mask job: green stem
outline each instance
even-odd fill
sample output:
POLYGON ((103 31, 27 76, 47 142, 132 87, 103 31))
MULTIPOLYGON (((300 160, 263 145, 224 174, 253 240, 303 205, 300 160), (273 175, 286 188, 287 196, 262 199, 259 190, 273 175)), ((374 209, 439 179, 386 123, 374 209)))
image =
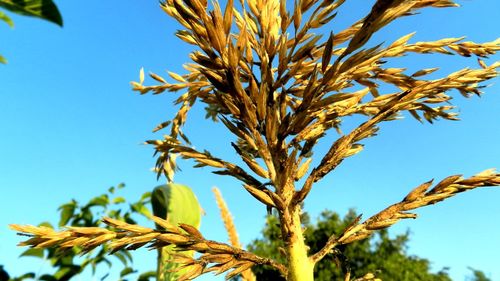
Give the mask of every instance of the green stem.
POLYGON ((164 281, 163 269, 162 254, 162 248, 159 248, 157 251, 158 254, 157 259, 157 263, 156 280, 159 281, 164 281))
POLYGON ((285 237, 286 245, 286 250, 288 258, 288 272, 287 281, 314 281, 314 276, 313 271, 314 267, 314 263, 308 256, 307 252, 308 248, 304 241, 304 238, 300 218, 300 207, 296 206, 288 216, 282 216, 282 226, 285 219, 288 230, 285 237))

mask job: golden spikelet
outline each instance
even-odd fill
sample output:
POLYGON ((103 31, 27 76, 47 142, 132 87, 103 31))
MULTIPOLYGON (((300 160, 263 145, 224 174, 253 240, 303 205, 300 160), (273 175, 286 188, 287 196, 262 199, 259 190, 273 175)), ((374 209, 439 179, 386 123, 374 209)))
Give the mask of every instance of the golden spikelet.
MULTIPOLYGON (((241 248, 236 228, 231 214, 218 188, 214 187, 211 189, 215 196, 217 205, 218 205, 224 225, 228 234, 230 243, 233 247, 241 248)), ((250 269, 254 265, 250 263, 245 263, 238 267, 233 271, 226 277, 228 279, 240 273, 244 281, 255 281, 256 277, 250 269)))

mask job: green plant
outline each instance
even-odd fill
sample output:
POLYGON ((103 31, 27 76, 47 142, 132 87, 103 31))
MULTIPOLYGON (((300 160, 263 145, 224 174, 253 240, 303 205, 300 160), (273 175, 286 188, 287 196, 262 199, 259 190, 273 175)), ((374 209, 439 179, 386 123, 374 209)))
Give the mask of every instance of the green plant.
MULTIPOLYGON (((11 12, 22 15, 40 18, 56 24, 62 27, 63 23, 61 15, 55 3, 51 0, 0 0, 0 8, 3 8, 11 12)), ((2 11, 0 9, 0 20, 6 23, 11 27, 13 27, 14 23, 10 17, 2 11)), ((0 55, 0 63, 7 63, 4 57, 0 55)))
MULTIPOLYGON (((152 194, 149 192, 144 193, 137 202, 127 203, 124 197, 117 195, 117 192, 126 186, 124 184, 120 184, 115 187, 108 188, 107 192, 92 198, 86 203, 81 203, 74 199, 68 202, 63 204, 58 208, 60 215, 57 225, 76 229, 88 227, 98 227, 102 225, 101 217, 106 216, 131 223, 137 223, 137 219, 135 215, 150 216, 148 206, 152 194)), ((37 258, 48 261, 54 269, 54 273, 48 273, 38 276, 33 272, 28 272, 20 276, 11 278, 12 281, 35 280, 55 281, 70 280, 80 274, 87 269, 91 270, 94 276, 98 267, 105 265, 111 268, 113 264, 113 260, 107 254, 107 248, 105 247, 88 253, 83 259, 79 258, 82 253, 82 248, 76 247, 61 251, 57 249, 32 248, 23 252, 19 257, 30 257, 37 258)), ((120 272, 120 280, 125 280, 129 274, 138 272, 132 266, 133 258, 129 251, 123 250, 119 250, 111 255, 123 265, 123 267, 120 272)), ((138 280, 145 281, 154 276, 155 272, 150 271, 139 274, 138 280)), ((42 227, 54 228, 50 222, 44 222, 38 225, 42 227)), ((105 279, 106 275, 99 278, 105 279)))
MULTIPOLYGON (((102 225, 101 218, 103 216, 133 224, 137 223, 134 213, 146 217, 152 216, 148 206, 151 202, 153 213, 157 216, 161 217, 173 224, 185 223, 199 227, 201 222, 201 208, 196 197, 190 188, 180 184, 171 183, 154 188, 152 192, 145 192, 138 201, 128 204, 123 196, 116 196, 116 191, 125 187, 124 183, 113 187, 109 187, 108 192, 90 199, 87 203, 81 204, 74 199, 62 205, 58 209, 61 215, 57 226, 75 229, 98 227, 102 225), (129 204, 128 210, 124 207, 129 204)), ((33 272, 28 272, 18 277, 12 278, 13 281, 20 281, 28 279, 51 281, 60 280, 68 280, 82 273, 85 269, 90 267, 94 276, 98 267, 104 264, 111 268, 113 263, 106 255, 108 249, 104 248, 87 254, 83 260, 77 258, 82 252, 82 248, 76 247, 64 250, 36 248, 29 249, 22 253, 20 257, 34 257, 50 261, 55 272, 51 274, 45 274, 38 276, 33 272)), ((157 270, 144 272, 138 275, 138 281, 146 281, 154 277, 158 280, 173 281, 182 273, 171 272, 177 268, 178 264, 171 262, 173 247, 169 246, 158 250, 157 270)), ((120 280, 126 280, 130 274, 138 272, 132 266, 133 258, 129 251, 121 248, 112 254, 125 266, 120 272, 120 280)), ((54 228, 49 222, 42 222, 39 227, 54 228)), ((193 256, 194 251, 184 251, 182 255, 193 256)), ((101 280, 106 279, 107 275, 101 276, 101 280)))
POLYGON ((486 277, 486 276, 482 271, 474 269, 475 268, 469 268, 472 272, 473 275, 471 277, 467 278, 467 281, 492 281, 490 278, 486 277))
MULTIPOLYGON (((401 119, 405 114, 420 121, 457 120, 448 92, 455 90, 464 96, 480 95, 483 82, 497 76, 500 62, 488 64, 482 59, 500 50, 500 41, 476 43, 457 38, 411 43, 413 32, 389 44, 367 46, 371 36, 396 19, 416 14, 422 8, 456 7, 452 0, 377 0, 367 15, 346 29, 335 33, 331 32, 326 40, 313 32, 332 23, 344 0, 297 0, 290 10, 286 1, 270 0, 227 1, 224 10, 216 0, 209 6, 206 0, 167 0, 160 5, 165 11, 185 28, 176 33, 178 38, 198 48, 189 55, 194 62, 186 65, 187 74, 168 73, 174 84, 156 74, 149 75, 160 84, 150 86, 144 85, 144 71, 140 72, 139 82, 133 82, 133 88, 141 94, 186 91, 175 100, 180 106, 175 118, 160 125, 157 129, 170 127, 170 132, 161 140, 148 141, 158 153, 157 170, 170 179, 176 168, 175 156, 196 161, 196 167, 208 166, 215 169, 214 173, 233 177, 241 182, 244 189, 269 209, 275 209, 278 214, 285 259, 282 263, 224 243, 208 240, 194 227, 186 225, 174 225, 158 217, 151 218, 163 229, 152 229, 107 218, 104 222, 121 231, 95 229, 84 236, 97 242, 91 246, 109 243, 111 249, 136 248, 148 244, 156 248, 174 245, 180 251, 191 250, 201 253, 196 258, 178 254, 174 260, 188 269, 178 280, 189 280, 207 272, 226 273, 230 279, 257 264, 271 266, 289 281, 313 281, 314 267, 329 254, 348 244, 368 238, 377 230, 388 228, 402 219, 416 218, 415 210, 479 187, 500 185, 500 175, 491 168, 468 178, 457 175, 450 176, 435 184, 431 181, 421 184, 409 192, 407 196, 364 221, 359 216, 338 233, 331 233, 326 243, 315 252, 309 252, 301 222, 302 204, 317 182, 333 171, 346 159, 362 151, 364 147, 362 142, 378 133, 380 123, 401 119), (239 165, 193 147, 182 129, 190 109, 197 101, 206 104, 208 117, 222 122, 235 139, 231 145, 244 164, 239 165), (437 79, 425 78, 438 68, 429 68, 408 72, 405 68, 387 67, 386 62, 408 54, 442 54, 478 57, 479 69, 466 68, 437 79), (335 130, 340 134, 323 155, 316 155, 315 145, 328 133, 335 130), (342 121, 354 116, 353 121, 362 120, 346 133, 341 132, 342 121), (388 93, 382 85, 387 85, 396 90, 388 93)), ((65 245, 68 235, 84 235, 73 231, 52 232, 44 229, 13 225, 13 229, 35 236, 23 244, 35 246, 51 241, 52 245, 65 245)), ((345 281, 351 279, 351 273, 339 258, 345 281)), ((356 280, 375 280, 373 273, 367 273, 356 280)))
MULTIPOLYGON (((199 229, 201 222, 201 214, 202 210, 195 195, 190 188, 184 185, 173 183, 156 187, 153 191, 151 200, 152 202, 153 212, 155 216, 165 219, 169 223, 173 225, 187 224, 199 229)), ((173 245, 160 248, 158 250, 157 275, 157 280, 162 281, 175 281, 183 274, 185 270, 174 271, 180 266, 178 264, 171 261, 175 250, 173 245)), ((193 258, 194 251, 181 251, 180 254, 193 258)), ((157 228, 161 229, 161 225, 157 225, 157 228)))

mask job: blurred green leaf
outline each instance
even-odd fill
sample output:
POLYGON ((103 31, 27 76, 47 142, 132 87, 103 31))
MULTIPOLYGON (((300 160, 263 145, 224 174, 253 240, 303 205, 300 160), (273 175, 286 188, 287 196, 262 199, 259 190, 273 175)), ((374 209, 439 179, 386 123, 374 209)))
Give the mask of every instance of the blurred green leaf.
POLYGON ((20 276, 21 277, 17 277, 13 280, 18 281, 22 281, 26 279, 34 279, 36 275, 34 274, 36 273, 30 272, 28 273, 26 273, 20 276))
POLYGON ((47 274, 46 274, 42 275, 42 276, 38 278, 38 280, 49 281, 58 281, 54 276, 47 274))
POLYGON ((1 20, 8 24, 10 27, 14 27, 14 23, 13 22, 4 12, 0 11, 0 20, 1 20))
POLYGON ((198 228, 201 222, 201 207, 193 191, 187 186, 180 184, 170 183, 170 184, 159 186, 155 188, 152 194, 152 201, 153 211, 155 215, 161 218, 166 219, 171 223, 175 225, 179 223, 183 223, 191 225, 198 228))
POLYGON ((128 263, 128 262, 124 254, 122 253, 124 252, 116 252, 112 254, 119 259, 122 263, 122 264, 126 266, 128 263))
POLYGON ((145 192, 141 197, 140 202, 141 200, 141 202, 146 200, 147 199, 151 198, 151 194, 153 193, 150 192, 145 192))
POLYGON ((138 281, 149 281, 150 277, 151 278, 155 279, 156 277, 156 271, 150 271, 140 274, 137 280, 138 281))
POLYGON ((54 23, 62 27, 63 23, 62 17, 57 7, 52 0, 0 0, 0 6, 12 12, 23 15, 37 17, 54 23))
MULTIPOLYGON (((181 223, 188 224, 197 228, 199 228, 201 221, 201 207, 195 195, 191 189, 185 185, 170 183, 169 184, 156 187, 152 192, 151 201, 153 208, 154 215, 167 220, 174 225, 181 223)), ((174 272, 172 271, 180 265, 170 262, 170 251, 172 251, 172 246, 164 247, 160 250, 161 260, 161 264, 159 268, 164 272, 162 276, 158 276, 157 279, 165 281, 175 280, 186 271, 184 269, 174 272)), ((184 251, 183 255, 193 256, 195 252, 191 251, 184 251)))
POLYGON ((96 197, 92 198, 87 205, 88 207, 95 206, 100 206, 104 207, 108 205, 109 203, 109 198, 107 194, 103 194, 103 195, 96 197))
POLYGON ((120 277, 123 277, 127 275, 136 272, 132 269, 134 268, 128 267, 124 268, 120 273, 120 277))
POLYGON ((151 212, 150 211, 143 203, 139 202, 136 203, 132 204, 131 203, 131 207, 133 211, 143 215, 147 217, 151 216, 151 212))
POLYGON ((129 214, 128 212, 123 215, 123 220, 128 223, 131 224, 136 224, 137 222, 132 218, 130 212, 129 214))
POLYGON ((58 255, 54 254, 52 259, 51 259, 54 265, 63 267, 70 266, 74 265, 73 262, 74 255, 58 255))
POLYGON ((75 210, 75 204, 73 204, 69 203, 71 204, 66 204, 60 207, 59 210, 61 210, 59 225, 59 226, 63 226, 67 224, 69 220, 73 217, 75 210))
POLYGON ((108 212, 107 216, 111 217, 112 218, 119 218, 120 216, 121 210, 112 210, 108 212))
POLYGON ((125 198, 123 197, 117 197, 113 199, 112 203, 117 204, 126 202, 125 198))
POLYGON ((64 276, 72 276, 80 272, 80 267, 76 265, 72 265, 72 266, 63 267, 61 268, 53 275, 56 279, 57 280, 65 280, 64 276))
POLYGON ((0 55, 0 63, 5 64, 7 63, 7 61, 4 57, 0 55))
POLYGON ((121 252, 128 258, 128 259, 131 263, 133 262, 133 258, 130 252, 131 251, 127 251, 125 250, 121 252))
POLYGON ((39 226, 43 226, 47 227, 54 228, 49 222, 43 222, 38 225, 39 226))
POLYGON ((45 250, 36 248, 32 248, 23 252, 19 257, 28 256, 42 258, 44 257, 44 251, 45 250))

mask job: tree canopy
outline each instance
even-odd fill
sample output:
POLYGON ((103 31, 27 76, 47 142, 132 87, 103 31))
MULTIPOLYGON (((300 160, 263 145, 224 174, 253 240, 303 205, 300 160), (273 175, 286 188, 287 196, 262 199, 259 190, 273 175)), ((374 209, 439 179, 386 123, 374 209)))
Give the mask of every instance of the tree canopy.
MULTIPOLYGON (((428 259, 408 254, 407 249, 410 236, 409 231, 392 238, 385 228, 369 239, 361 240, 348 245, 344 245, 317 264, 314 272, 315 280, 325 281, 334 280, 343 280, 344 273, 338 265, 343 264, 349 265, 353 279, 361 277, 370 272, 375 273, 376 277, 385 280, 413 281, 417 280, 436 281, 452 281, 445 267, 436 272, 431 271, 431 263, 428 259)), ((323 211, 319 217, 317 223, 311 223, 307 214, 304 215, 303 224, 306 242, 311 247, 310 251, 318 251, 327 241, 332 233, 340 233, 358 216, 352 208, 342 219, 337 213, 330 211, 323 211)), ((284 246, 278 220, 275 216, 269 216, 262 232, 262 237, 253 241, 249 249, 259 255, 272 257, 283 262, 285 258, 281 253, 284 246)), ((285 280, 279 273, 268 267, 258 266, 253 268, 258 280, 285 280)), ((474 281, 490 281, 482 271, 472 269, 474 275, 467 280, 474 281)))

